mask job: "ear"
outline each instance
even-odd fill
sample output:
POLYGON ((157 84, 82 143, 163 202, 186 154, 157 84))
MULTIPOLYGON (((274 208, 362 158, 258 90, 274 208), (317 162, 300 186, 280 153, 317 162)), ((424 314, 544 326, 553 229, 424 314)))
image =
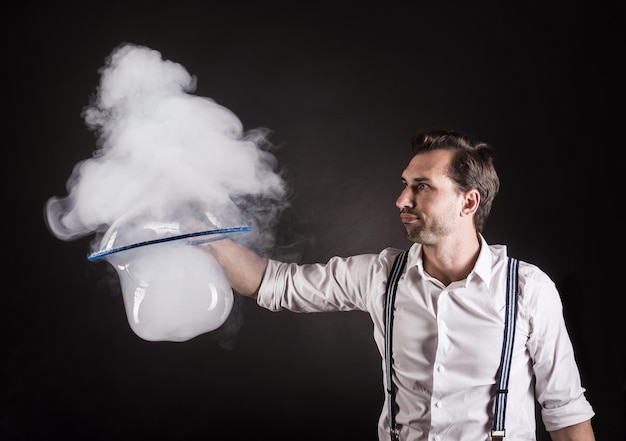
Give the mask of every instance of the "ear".
POLYGON ((467 216, 471 216, 477 211, 480 201, 480 194, 477 189, 473 189, 468 191, 464 195, 463 205, 461 211, 462 215, 467 216))

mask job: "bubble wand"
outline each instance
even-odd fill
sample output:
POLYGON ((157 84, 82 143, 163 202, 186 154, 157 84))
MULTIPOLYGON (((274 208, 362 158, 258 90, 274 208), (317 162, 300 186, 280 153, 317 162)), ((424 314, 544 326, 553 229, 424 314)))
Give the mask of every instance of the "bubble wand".
MULTIPOLYGON (((188 233, 139 242, 96 252, 88 256, 88 261, 97 261, 112 254, 118 253, 127 250, 170 241, 186 239, 195 237, 222 234, 227 235, 233 233, 244 232, 251 231, 251 227, 245 226, 234 227, 188 233)), ((224 237, 210 237, 203 240, 189 241, 188 244, 197 245, 222 239, 224 237)))

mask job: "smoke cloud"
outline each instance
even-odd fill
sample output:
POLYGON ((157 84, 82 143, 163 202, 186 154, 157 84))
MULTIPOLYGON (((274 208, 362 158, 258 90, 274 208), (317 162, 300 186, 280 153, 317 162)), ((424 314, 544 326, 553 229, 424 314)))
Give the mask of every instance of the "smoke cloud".
MULTIPOLYGON (((97 142, 92 156, 76 164, 67 183, 68 195, 51 197, 46 203, 44 216, 49 229, 57 238, 68 241, 93 234, 92 252, 144 242, 156 238, 213 229, 244 226, 252 230, 241 235, 239 240, 260 251, 270 249, 274 242, 274 227, 282 210, 287 206, 287 185, 278 167, 266 129, 244 130, 241 121, 233 112, 209 98, 194 95, 197 80, 182 65, 162 58, 159 52, 139 45, 123 44, 113 51, 100 71, 101 83, 82 115, 88 128, 95 133, 97 142)), ((229 286, 206 253, 193 246, 160 243, 111 256, 109 260, 120 276, 128 319, 135 332, 147 340, 184 340, 219 327, 229 314, 233 301, 229 286), (196 324, 188 325, 190 316, 196 324)))
POLYGON ((243 224, 253 227, 253 241, 259 246, 271 246, 271 227, 286 204, 286 183, 277 168, 277 162, 268 139, 269 130, 261 128, 245 131, 240 120, 233 112, 209 98, 192 95, 196 88, 196 79, 180 64, 163 59, 158 51, 132 44, 124 44, 114 50, 101 70, 101 81, 96 94, 82 113, 86 124, 97 136, 97 145, 92 157, 77 164, 67 183, 68 196, 50 198, 45 209, 48 228, 58 239, 71 240, 93 233, 104 233, 112 224, 130 213, 145 214, 147 222, 156 218, 183 219, 199 209, 210 212, 214 223, 220 227, 243 224))

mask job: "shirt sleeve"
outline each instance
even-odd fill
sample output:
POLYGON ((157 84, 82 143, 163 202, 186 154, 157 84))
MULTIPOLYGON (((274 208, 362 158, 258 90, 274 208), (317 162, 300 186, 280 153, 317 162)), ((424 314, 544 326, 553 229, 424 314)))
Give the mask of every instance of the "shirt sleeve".
POLYGON ((585 396, 585 389, 581 383, 581 378, 574 351, 564 318, 561 299, 554 283, 547 275, 532 264, 520 265, 520 291, 522 298, 522 307, 520 312, 527 315, 530 325, 527 347, 533 362, 533 369, 536 381, 535 390, 536 398, 540 406, 543 423, 549 432, 588 420, 594 415, 592 408, 585 396))
POLYGON ((257 297, 257 304, 272 311, 287 310, 294 312, 323 312, 356 310, 367 311, 370 293, 380 291, 373 286, 386 283, 388 268, 388 263, 385 257, 388 253, 383 252, 379 254, 365 254, 347 257, 333 257, 326 263, 305 264, 287 263, 269 260, 257 297))

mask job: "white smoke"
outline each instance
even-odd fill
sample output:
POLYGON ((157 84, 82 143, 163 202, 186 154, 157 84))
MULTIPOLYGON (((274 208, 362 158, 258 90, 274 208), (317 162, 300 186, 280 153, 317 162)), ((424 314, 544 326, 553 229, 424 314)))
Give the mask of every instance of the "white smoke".
POLYGON ((158 51, 132 44, 124 44, 114 50, 101 70, 101 81, 93 100, 83 113, 86 124, 97 136, 97 144, 92 157, 77 164, 67 183, 68 196, 50 198, 45 207, 47 224, 53 234, 63 240, 71 240, 93 233, 104 233, 114 222, 130 213, 144 213, 147 221, 155 218, 182 219, 198 209, 211 212, 214 220, 220 227, 245 224, 252 227, 259 245, 270 245, 271 227, 280 211, 285 207, 286 184, 276 167, 277 162, 267 138, 269 131, 261 128, 245 131, 240 120, 233 112, 209 98, 192 95, 196 88, 196 79, 179 64, 162 58, 158 51))
POLYGON ((193 95, 197 81, 179 64, 163 59, 158 51, 137 45, 125 44, 114 50, 101 70, 101 81, 93 100, 84 110, 83 116, 87 125, 96 135, 97 142, 92 157, 77 163, 67 183, 68 195, 51 197, 45 205, 45 217, 49 230, 61 240, 71 240, 95 233, 91 251, 104 252, 119 277, 129 323, 136 334, 147 340, 183 341, 220 327, 231 313, 233 293, 216 261, 199 247, 191 246, 175 238, 217 228, 245 227, 241 241, 261 251, 273 246, 274 230, 280 213, 286 206, 287 185, 277 168, 277 161, 267 137, 270 131, 261 128, 245 131, 236 114, 211 99, 193 95), (168 239, 169 244, 163 244, 160 238, 168 239))

